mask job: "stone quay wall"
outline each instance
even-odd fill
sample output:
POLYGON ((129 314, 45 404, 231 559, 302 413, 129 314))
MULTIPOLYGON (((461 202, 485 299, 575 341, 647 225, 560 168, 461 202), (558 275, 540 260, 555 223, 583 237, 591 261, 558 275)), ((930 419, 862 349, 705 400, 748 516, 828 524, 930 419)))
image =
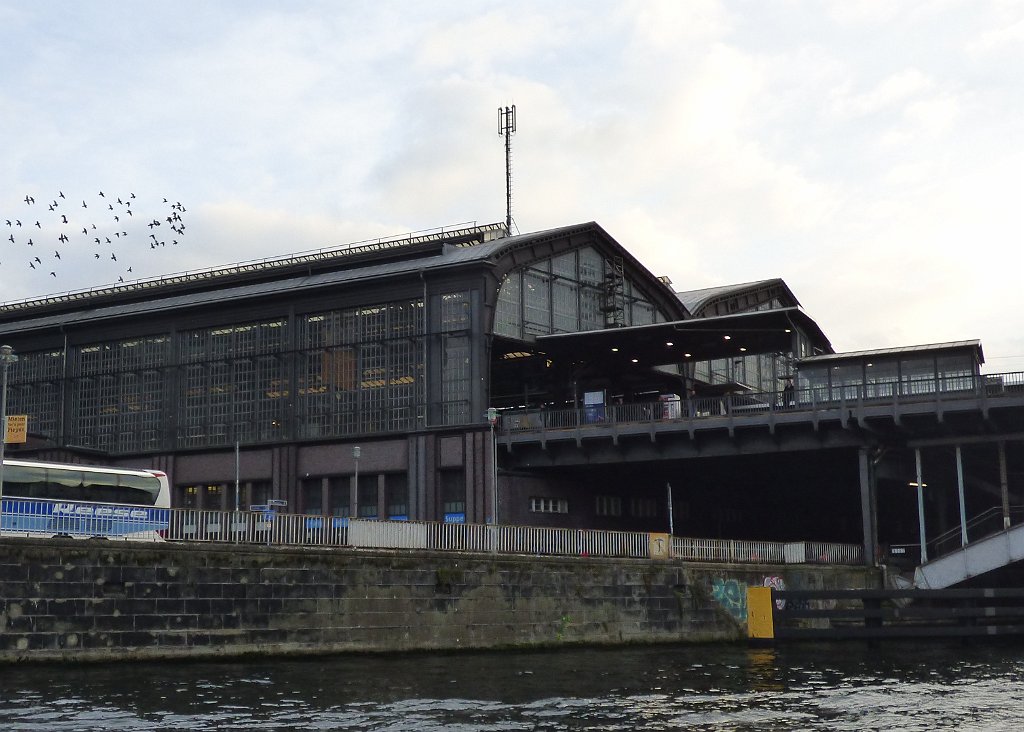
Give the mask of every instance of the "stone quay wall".
POLYGON ((747 585, 780 584, 791 589, 880 587, 880 572, 864 568, 816 566, 701 565, 671 560, 603 559, 396 551, 4 538, 0 542, 0 663, 100 661, 432 650, 522 648, 580 644, 668 643, 737 640, 745 637, 747 585))

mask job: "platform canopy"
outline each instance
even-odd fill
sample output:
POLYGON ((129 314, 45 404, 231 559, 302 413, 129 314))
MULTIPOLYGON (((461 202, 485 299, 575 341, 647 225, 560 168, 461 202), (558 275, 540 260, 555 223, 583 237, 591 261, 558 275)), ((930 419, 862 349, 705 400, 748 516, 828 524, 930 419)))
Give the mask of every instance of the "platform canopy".
POLYGON ((615 372, 666 365, 726 358, 739 358, 749 355, 793 351, 793 333, 798 330, 808 337, 816 353, 830 353, 833 349, 818 325, 798 307, 791 307, 730 315, 600 330, 537 336, 536 347, 550 358, 557 360, 585 361, 591 366, 615 372))

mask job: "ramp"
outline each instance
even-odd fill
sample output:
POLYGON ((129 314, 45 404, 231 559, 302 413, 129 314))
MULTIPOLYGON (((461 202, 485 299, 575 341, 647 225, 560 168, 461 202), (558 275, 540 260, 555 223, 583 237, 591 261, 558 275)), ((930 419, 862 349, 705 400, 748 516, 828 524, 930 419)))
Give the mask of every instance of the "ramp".
POLYGON ((1020 524, 973 542, 955 552, 945 555, 918 567, 915 571, 915 587, 923 589, 940 589, 954 586, 968 579, 1024 559, 1024 524, 1020 524))

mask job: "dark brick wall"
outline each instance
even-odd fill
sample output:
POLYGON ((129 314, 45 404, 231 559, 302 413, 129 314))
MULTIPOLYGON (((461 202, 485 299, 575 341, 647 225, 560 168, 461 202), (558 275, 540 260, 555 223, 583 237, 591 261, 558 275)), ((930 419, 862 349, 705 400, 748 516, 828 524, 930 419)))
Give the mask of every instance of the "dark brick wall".
MULTIPOLYGON (((672 562, 578 558, 495 557, 446 553, 380 552, 167 544, 95 543, 67 540, 0 540, 0 662, 39 661, 96 661, 121 659, 475 648, 524 647, 576 643, 673 642, 736 639, 745 632, 736 608, 726 608, 720 600, 723 584, 761 583, 764 573, 751 568, 701 567, 672 562)), ((849 569, 840 574, 819 568, 796 570, 790 586, 859 586, 872 578, 863 570, 849 569)))

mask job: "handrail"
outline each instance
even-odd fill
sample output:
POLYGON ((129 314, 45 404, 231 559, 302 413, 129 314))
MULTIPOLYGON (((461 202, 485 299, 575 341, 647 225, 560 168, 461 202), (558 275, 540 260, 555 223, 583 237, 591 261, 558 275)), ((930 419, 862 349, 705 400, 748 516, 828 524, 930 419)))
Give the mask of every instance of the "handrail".
POLYGON ((274 511, 218 511, 201 509, 124 506, 124 511, 93 512, 89 504, 72 504, 42 499, 4 498, 0 518, 2 536, 71 536, 155 541, 159 538, 184 543, 221 543, 334 548, 403 549, 532 555, 650 559, 677 559, 689 561, 767 564, 815 563, 861 564, 864 550, 859 545, 816 542, 781 542, 673 537, 660 533, 529 526, 364 519, 317 515, 278 513, 274 511))
MULTIPOLYGON (((1002 506, 993 506, 968 520, 966 525, 969 543, 997 533, 1004 529, 1002 506), (1000 520, 991 529, 989 526, 996 518, 1000 520)), ((935 549, 934 559, 956 551, 962 548, 962 527, 958 524, 948 530, 928 540, 927 543, 935 549), (954 546, 945 548, 949 543, 954 546)), ((1024 505, 1014 505, 1009 507, 1011 525, 1024 519, 1024 505)))
POLYGON ((820 412, 868 405, 903 404, 997 397, 1007 393, 1024 395, 1024 371, 972 376, 941 377, 922 380, 877 382, 845 386, 814 386, 788 391, 751 392, 711 397, 668 398, 652 401, 555 409, 511 409, 499 411, 499 430, 503 433, 570 429, 616 424, 640 424, 658 421, 689 421, 714 418, 734 418, 771 413, 820 412))

